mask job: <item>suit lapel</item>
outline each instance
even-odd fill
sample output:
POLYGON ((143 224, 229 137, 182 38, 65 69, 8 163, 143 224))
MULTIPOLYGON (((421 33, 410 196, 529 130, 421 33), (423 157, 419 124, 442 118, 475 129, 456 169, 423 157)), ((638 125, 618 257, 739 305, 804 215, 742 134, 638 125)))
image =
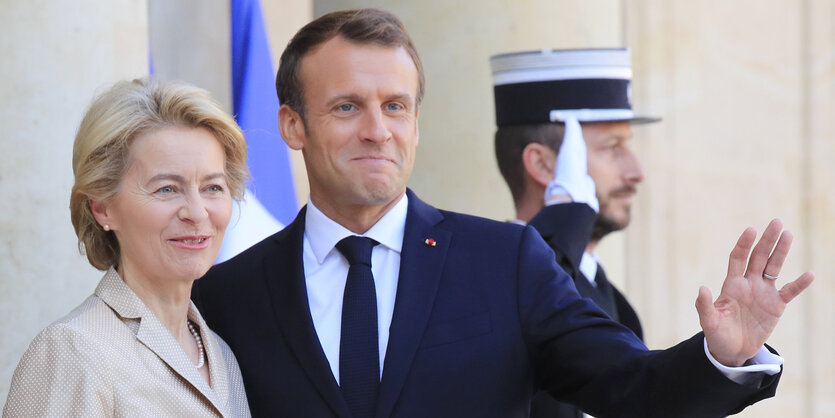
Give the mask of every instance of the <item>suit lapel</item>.
MULTIPOLYGON (((112 267, 106 274, 94 293, 123 319, 139 319, 139 324, 136 333, 136 338, 160 359, 206 398, 222 416, 226 410, 224 404, 202 376, 171 333, 124 282, 112 267)), ((210 356, 211 368, 225 368, 224 362, 210 356)), ((203 329, 208 330, 201 318, 199 323, 203 329)), ((211 339, 205 331, 206 340, 211 339)), ((190 310, 195 309, 191 305, 190 310)), ((213 377, 217 374, 212 372, 213 377)))
POLYGON ((452 236, 450 232, 435 226, 444 218, 439 211, 421 201, 410 190, 408 191, 409 207, 405 228, 396 298, 378 401, 377 417, 387 417, 391 415, 395 403, 402 389, 420 343, 424 331, 429 320, 452 236))
MULTIPOLYGON (((199 325, 203 343, 205 356, 209 366, 209 370, 213 395, 220 401, 224 401, 229 399, 229 376, 226 363, 213 333, 212 333, 193 303, 190 304, 188 317, 199 325)), ((225 402, 224 405, 229 405, 225 402)))
POLYGON ((277 248, 274 253, 278 256, 265 260, 264 276, 273 304, 275 316, 285 340, 308 377, 331 408, 338 416, 350 416, 349 410, 334 377, 315 330, 310 312, 304 274, 302 253, 306 208, 303 208, 295 220, 276 237, 277 248))
MULTIPOLYGON (((136 338, 153 352, 172 369, 194 387, 223 415, 225 410, 224 404, 219 401, 215 392, 211 389, 206 381, 200 375, 198 370, 185 353, 171 334, 153 314, 142 317, 136 338)), ((217 363, 209 367, 224 367, 217 363)))

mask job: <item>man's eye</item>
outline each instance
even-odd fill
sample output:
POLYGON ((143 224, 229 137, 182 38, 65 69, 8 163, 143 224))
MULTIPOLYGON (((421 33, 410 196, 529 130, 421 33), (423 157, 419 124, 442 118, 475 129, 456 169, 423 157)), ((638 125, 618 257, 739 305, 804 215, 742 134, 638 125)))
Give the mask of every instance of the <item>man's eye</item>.
POLYGON ((398 103, 390 103, 386 105, 386 109, 390 111, 398 111, 403 109, 403 106, 398 103))
POLYGON ((354 108, 355 107, 351 104, 343 104, 339 106, 339 110, 344 112, 348 112, 353 110, 354 108))

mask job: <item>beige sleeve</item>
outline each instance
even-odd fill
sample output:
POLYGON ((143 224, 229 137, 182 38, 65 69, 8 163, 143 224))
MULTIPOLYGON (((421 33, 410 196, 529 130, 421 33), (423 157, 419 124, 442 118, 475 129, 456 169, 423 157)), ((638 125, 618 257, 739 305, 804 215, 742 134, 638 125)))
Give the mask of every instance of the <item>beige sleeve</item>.
POLYGON ((113 416, 113 390, 112 377, 96 343, 90 336, 78 331, 67 325, 61 323, 50 325, 36 337, 24 354, 14 373, 6 404, 3 410, 3 417, 34 417, 39 416, 86 417, 113 416))

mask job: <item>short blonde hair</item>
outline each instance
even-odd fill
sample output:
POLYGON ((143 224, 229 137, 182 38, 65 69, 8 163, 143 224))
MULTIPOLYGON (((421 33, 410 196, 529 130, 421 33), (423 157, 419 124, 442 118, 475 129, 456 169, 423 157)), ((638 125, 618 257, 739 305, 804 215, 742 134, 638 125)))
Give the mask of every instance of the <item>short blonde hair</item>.
POLYGON ((222 146, 225 156, 225 172, 231 196, 237 201, 242 200, 248 173, 246 161, 246 146, 243 134, 234 119, 221 109, 205 90, 180 82, 161 82, 145 79, 119 82, 93 100, 82 121, 76 136, 73 149, 73 164, 74 182, 70 199, 71 218, 78 240, 79 250, 86 255, 90 263, 99 270, 105 270, 118 263, 120 255, 119 245, 114 233, 103 230, 94 217, 90 205, 91 200, 104 201, 115 195, 127 167, 132 140, 143 133, 161 128, 173 126, 204 128, 210 131, 222 146))

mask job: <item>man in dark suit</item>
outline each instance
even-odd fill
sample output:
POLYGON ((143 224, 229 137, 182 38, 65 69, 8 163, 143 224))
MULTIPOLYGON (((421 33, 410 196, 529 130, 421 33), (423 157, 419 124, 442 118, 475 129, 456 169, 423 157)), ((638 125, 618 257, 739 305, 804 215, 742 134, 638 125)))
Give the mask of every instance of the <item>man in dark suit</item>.
POLYGON ((283 138, 292 148, 302 150, 309 175, 310 199, 291 225, 234 258, 215 267, 195 285, 192 296, 210 327, 228 342, 240 363, 253 415, 297 417, 527 417, 531 395, 540 388, 600 416, 716 416, 735 411, 774 393, 780 363, 752 366, 764 371, 730 379, 719 368, 742 366, 752 358, 773 357, 762 346, 788 302, 810 284, 813 275, 806 274, 780 292, 762 274, 778 275, 791 240, 777 221, 771 223, 745 265, 756 233, 746 229, 731 257, 729 274, 717 306, 704 288, 697 304, 704 332, 666 351, 649 352, 631 331, 610 320, 598 307, 579 297, 569 277, 555 264, 553 254, 535 230, 435 209, 406 189, 418 141, 418 113, 423 91, 422 66, 402 23, 388 12, 365 10, 330 13, 301 28, 282 55, 277 81, 280 101, 279 122, 283 138))
MULTIPOLYGON (((499 168, 512 194, 516 210, 516 223, 532 225, 555 252, 557 262, 572 278, 581 296, 591 299, 613 319, 632 330, 639 338, 643 338, 643 331, 637 314, 626 298, 608 279, 594 251, 603 236, 628 226, 632 199, 645 175, 641 165, 631 148, 631 125, 655 122, 660 119, 633 115, 630 102, 631 60, 628 49, 571 49, 567 50, 544 50, 497 55, 491 58, 495 83, 496 117, 495 151, 499 168)), ((577 417, 583 415, 576 407, 558 402, 542 391, 532 402, 531 418, 577 417)))

